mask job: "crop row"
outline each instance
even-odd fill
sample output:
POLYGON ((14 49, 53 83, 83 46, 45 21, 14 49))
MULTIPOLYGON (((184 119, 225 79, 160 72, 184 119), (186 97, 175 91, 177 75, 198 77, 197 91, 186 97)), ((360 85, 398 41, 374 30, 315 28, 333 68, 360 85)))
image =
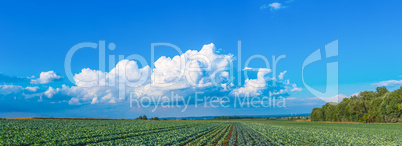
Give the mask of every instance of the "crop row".
POLYGON ((151 121, 104 121, 82 120, 4 120, 0 125, 0 139, 1 137, 0 145, 32 145, 36 144, 45 145, 53 145, 57 144, 68 145, 78 145, 94 143, 99 143, 107 141, 114 141, 124 139, 128 139, 137 137, 141 138, 147 135, 151 135, 156 133, 173 132, 179 130, 187 130, 193 127, 198 127, 202 130, 200 127, 213 127, 217 125, 206 122, 185 122, 151 121))
POLYGON ((246 126, 241 123, 236 123, 235 126, 236 128, 235 132, 237 133, 237 137, 236 140, 232 140, 232 142, 231 143, 235 145, 271 145, 271 143, 266 140, 266 138, 262 135, 258 133, 257 133, 252 129, 246 126))
POLYGON ((187 128, 175 129, 174 129, 167 131, 152 133, 145 135, 134 137, 132 137, 121 139, 110 141, 106 141, 99 143, 93 144, 96 145, 171 145, 175 145, 180 143, 183 142, 190 137, 197 135, 199 133, 203 133, 212 129, 215 129, 221 125, 212 123, 207 125, 192 126, 187 128))
POLYGON ((256 132, 264 136, 266 140, 276 145, 350 145, 402 145, 402 129, 401 125, 390 125, 368 124, 352 124, 330 123, 320 123, 284 122, 268 123, 264 122, 258 123, 248 122, 243 124, 252 129, 256 132))

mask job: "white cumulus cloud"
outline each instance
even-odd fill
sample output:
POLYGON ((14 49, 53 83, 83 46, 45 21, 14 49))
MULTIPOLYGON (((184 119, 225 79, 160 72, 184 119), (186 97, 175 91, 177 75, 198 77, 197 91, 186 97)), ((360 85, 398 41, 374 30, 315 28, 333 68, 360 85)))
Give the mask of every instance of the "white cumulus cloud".
POLYGON ((361 94, 359 93, 355 93, 351 95, 351 97, 355 96, 359 96, 361 94))
POLYGON ((290 90, 293 92, 298 92, 302 91, 302 88, 297 87, 297 85, 296 84, 292 84, 293 89, 290 90))
POLYGON ((371 85, 378 86, 401 86, 402 84, 402 80, 389 80, 387 81, 382 81, 378 83, 374 83, 371 85))
POLYGON ((61 76, 57 75, 54 71, 49 71, 47 72, 42 72, 40 73, 40 77, 36 79, 32 79, 31 82, 33 84, 45 84, 61 79, 61 76))
POLYGON ((282 7, 282 5, 280 3, 276 2, 269 4, 270 7, 276 10, 277 9, 283 8, 282 7))
POLYGON ((260 68, 258 71, 257 75, 257 79, 246 79, 245 84, 244 86, 236 89, 232 90, 230 94, 234 95, 251 96, 258 96, 262 94, 264 89, 268 88, 267 87, 267 82, 269 79, 269 78, 265 76, 273 71, 270 69, 264 68, 260 68))
POLYGON ((284 76, 287 72, 288 71, 285 71, 281 72, 278 76, 279 80, 283 80, 284 76))
POLYGON ((261 10, 269 8, 273 11, 274 10, 278 10, 286 7, 281 4, 282 3, 277 2, 273 2, 273 3, 262 5, 260 8, 261 10))
POLYGON ((332 97, 317 97, 321 100, 327 102, 332 102, 337 103, 341 102, 344 98, 348 98, 348 97, 342 94, 337 94, 339 95, 336 95, 332 97))
POLYGON ((136 61, 124 60, 117 63, 116 67, 109 72, 103 72, 96 70, 84 69, 79 73, 74 76, 76 86, 70 87, 64 86, 57 90, 50 87, 45 95, 51 98, 56 92, 74 97, 70 100, 70 104, 78 104, 82 102, 89 102, 93 104, 101 102, 114 103, 120 101, 120 95, 128 96, 133 92, 135 95, 156 97, 166 95, 170 95, 170 91, 174 91, 181 96, 186 96, 197 91, 221 91, 228 90, 232 85, 228 84, 229 78, 229 71, 227 68, 231 66, 234 59, 233 55, 229 54, 221 55, 212 43, 204 46, 200 51, 193 50, 189 50, 181 55, 174 56, 173 58, 163 56, 156 60, 154 66, 156 67, 152 69, 149 66, 139 67, 136 61))
POLYGON ((0 94, 6 95, 14 93, 17 93, 24 90, 25 89, 21 86, 15 85, 0 85, 0 94))
POLYGON ((32 92, 36 92, 39 88, 40 87, 34 86, 32 87, 26 87, 25 89, 32 92))
POLYGON ((56 89, 52 87, 49 87, 48 90, 47 89, 44 93, 47 97, 52 98, 54 94, 55 94, 61 89, 56 88, 56 89))

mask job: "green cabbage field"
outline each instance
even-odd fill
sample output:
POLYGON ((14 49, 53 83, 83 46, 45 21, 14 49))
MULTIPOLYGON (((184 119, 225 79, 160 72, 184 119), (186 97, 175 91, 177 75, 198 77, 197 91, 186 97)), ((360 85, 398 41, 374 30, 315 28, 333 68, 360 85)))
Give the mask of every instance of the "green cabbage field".
POLYGON ((402 125, 398 124, 364 124, 328 123, 279 121, 251 120, 230 120, 226 121, 220 120, 180 121, 151 121, 129 120, 0 120, 0 145, 402 145, 402 125))

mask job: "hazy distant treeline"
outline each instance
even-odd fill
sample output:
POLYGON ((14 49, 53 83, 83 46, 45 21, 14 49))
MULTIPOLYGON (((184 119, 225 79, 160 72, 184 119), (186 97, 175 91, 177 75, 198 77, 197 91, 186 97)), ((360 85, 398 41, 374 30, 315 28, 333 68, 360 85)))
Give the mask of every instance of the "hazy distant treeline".
POLYGON ((233 119, 256 119, 261 118, 263 117, 259 117, 245 116, 217 116, 219 117, 214 117, 214 119, 218 120, 233 119))
POLYGON ((350 122, 362 122, 369 123, 376 122, 389 123, 402 122, 402 86, 400 89, 390 92, 384 87, 377 87, 376 92, 370 91, 366 91, 362 92, 357 96, 351 96, 353 97, 343 99, 340 103, 328 103, 322 106, 322 108, 314 108, 311 114, 311 121, 327 121, 350 122))

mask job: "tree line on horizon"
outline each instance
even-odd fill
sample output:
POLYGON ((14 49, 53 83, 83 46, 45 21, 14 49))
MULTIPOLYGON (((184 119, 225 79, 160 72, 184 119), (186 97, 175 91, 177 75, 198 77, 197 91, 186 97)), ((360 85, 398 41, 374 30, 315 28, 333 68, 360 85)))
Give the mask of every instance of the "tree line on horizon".
MULTIPOLYGON (((159 120, 159 118, 157 117, 155 117, 148 119, 146 115, 142 115, 144 116, 139 116, 139 117, 135 119, 137 120, 159 120)), ((162 119, 165 120, 167 119, 162 119)))
POLYGON ((342 122, 346 122, 381 123, 391 123, 402 122, 402 87, 390 93, 385 87, 377 87, 376 92, 372 91, 366 91, 362 92, 358 95, 353 96, 349 98, 345 98, 339 103, 327 103, 320 108, 313 108, 311 115, 311 121, 327 121, 342 122))

